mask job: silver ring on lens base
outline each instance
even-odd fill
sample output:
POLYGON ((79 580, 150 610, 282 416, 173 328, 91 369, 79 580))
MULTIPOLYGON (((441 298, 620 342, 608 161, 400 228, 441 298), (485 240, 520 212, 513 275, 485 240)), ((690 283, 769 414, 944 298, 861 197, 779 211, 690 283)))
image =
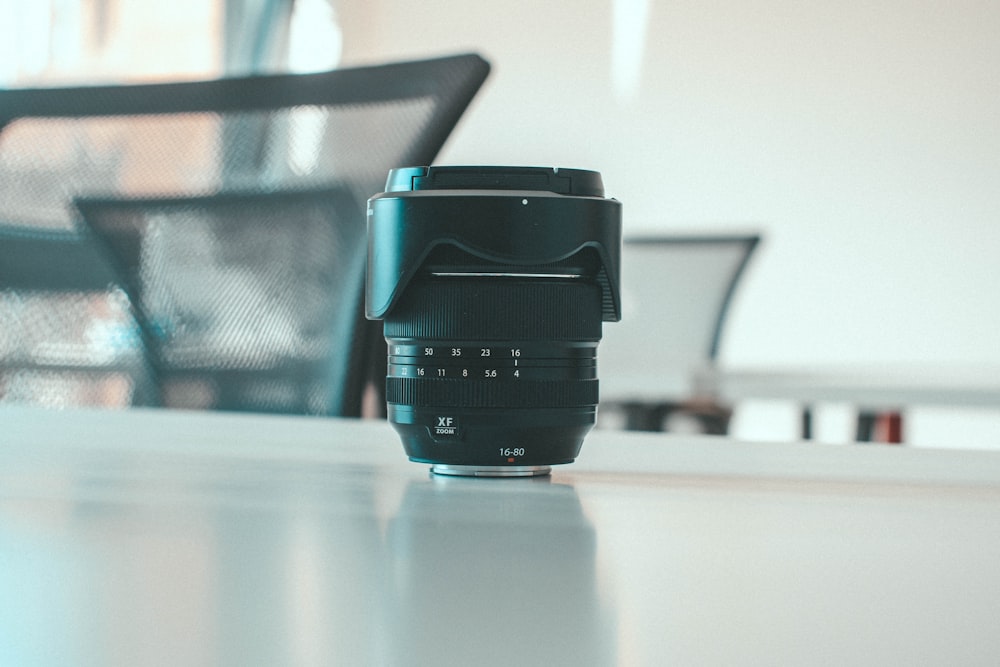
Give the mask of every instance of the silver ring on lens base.
POLYGON ((431 473, 441 475, 475 477, 522 477, 543 476, 551 474, 551 467, 543 465, 539 466, 485 466, 463 465, 435 464, 431 466, 431 473))

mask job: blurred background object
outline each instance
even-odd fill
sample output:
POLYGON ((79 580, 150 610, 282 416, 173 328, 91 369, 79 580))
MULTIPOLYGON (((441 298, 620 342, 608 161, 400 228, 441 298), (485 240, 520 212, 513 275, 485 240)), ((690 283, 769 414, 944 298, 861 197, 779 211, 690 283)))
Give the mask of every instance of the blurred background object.
POLYGON ((0 403, 30 403, 56 408, 75 406, 118 407, 155 403, 155 384, 126 294, 115 285, 115 274, 99 255, 95 247, 69 232, 47 232, 15 231, 0 225, 0 403))
POLYGON ((719 435, 727 434, 733 405, 722 398, 713 384, 701 382, 706 375, 717 370, 718 355, 723 343, 729 309, 749 262, 762 238, 754 233, 718 233, 701 235, 677 234, 626 238, 622 245, 622 322, 606 329, 599 350, 602 426, 615 423, 632 430, 691 430, 719 435))
MULTIPOLYGON (((878 374, 881 369, 1000 369, 1000 348, 994 343, 1000 312, 989 306, 1000 285, 995 259, 1000 253, 1000 125, 1000 42, 995 37, 1000 5, 969 0, 887 0, 874 4, 853 0, 823 7, 771 0, 654 3, 647 0, 610 0, 582 5, 573 1, 485 3, 319 0, 179 1, 154 5, 136 0, 1 0, 0 87, 89 80, 158 80, 346 66, 474 49, 496 65, 492 78, 438 159, 442 163, 572 164, 601 170, 609 193, 623 201, 628 235, 697 231, 709 233, 733 225, 756 228, 767 240, 732 305, 719 363, 722 368, 781 369, 851 367, 878 374)), ((979 446, 1000 447, 1000 418, 959 409, 916 406, 907 410, 907 442, 934 444, 950 433, 979 446)), ((753 438, 799 432, 798 410, 745 400, 734 413, 733 429, 753 438)), ((851 439, 852 425, 841 428, 819 428, 822 439, 851 439)))
MULTIPOLYGON (((385 410, 380 400, 363 401, 366 393, 382 394, 386 354, 380 326, 363 318, 366 243, 364 201, 382 188, 388 170, 398 164, 430 164, 487 75, 490 65, 474 53, 457 56, 302 74, 267 74, 184 82, 0 90, 0 231, 10 235, 0 288, 10 301, 9 315, 22 328, 36 329, 45 317, 17 306, 24 300, 49 298, 44 278, 49 270, 66 278, 58 290, 90 289, 101 280, 84 275, 104 271, 104 289, 128 295, 133 339, 154 375, 155 404, 163 406, 346 416, 376 415, 385 410), (21 262, 13 245, 15 237, 31 237, 31 257, 21 262), (59 251, 80 247, 71 271, 59 251)), ((16 369, 75 376, 80 369, 105 363, 102 358, 77 359, 73 368, 56 368, 46 356, 14 349, 10 358, 0 357, 0 379, 16 369)), ((89 331, 101 314, 82 310, 73 327, 89 331)), ((25 392, 3 389, 0 400, 30 401, 25 392)), ((47 299, 56 316, 66 316, 63 300, 47 299)))
POLYGON ((43 0, 27 3, 16 0, 0 0, 0 86, 61 85, 76 83, 169 81, 270 72, 306 72, 333 69, 340 63, 342 52, 341 26, 334 2, 321 0, 178 0, 168 3, 151 3, 140 0, 43 0))

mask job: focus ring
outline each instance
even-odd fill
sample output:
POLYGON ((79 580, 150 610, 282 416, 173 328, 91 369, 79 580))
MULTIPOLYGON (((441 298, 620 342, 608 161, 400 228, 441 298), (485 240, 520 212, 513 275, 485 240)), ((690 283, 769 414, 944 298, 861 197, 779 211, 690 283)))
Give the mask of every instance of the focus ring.
POLYGON ((447 406, 451 407, 490 408, 579 407, 598 404, 598 383, 597 379, 574 381, 533 381, 499 382, 495 380, 471 380, 425 379, 389 377, 386 383, 386 398, 388 403, 428 407, 447 406))

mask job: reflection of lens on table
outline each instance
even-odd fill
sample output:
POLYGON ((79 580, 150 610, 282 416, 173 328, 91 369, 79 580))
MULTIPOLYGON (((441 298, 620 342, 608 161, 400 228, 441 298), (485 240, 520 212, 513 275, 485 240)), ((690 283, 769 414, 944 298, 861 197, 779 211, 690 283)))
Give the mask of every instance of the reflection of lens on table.
POLYGON ((432 477, 424 481, 410 483, 395 518, 389 523, 387 539, 389 562, 386 584, 390 587, 387 626, 396 630, 391 640, 390 664, 444 664, 467 665, 482 663, 485 655, 494 664, 613 664, 614 628, 599 605, 596 577, 596 541, 593 527, 585 517, 575 490, 570 486, 551 483, 549 478, 495 481, 432 477), (552 620, 554 606, 560 611, 558 623, 552 620))

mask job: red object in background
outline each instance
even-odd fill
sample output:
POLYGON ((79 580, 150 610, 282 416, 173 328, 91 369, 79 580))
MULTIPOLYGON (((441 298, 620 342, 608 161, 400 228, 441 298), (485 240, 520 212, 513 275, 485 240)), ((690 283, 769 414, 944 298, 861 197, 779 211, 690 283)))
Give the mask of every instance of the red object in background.
POLYGON ((900 412, 886 412, 878 414, 876 421, 873 440, 877 442, 892 444, 901 444, 903 440, 902 416, 900 412))

